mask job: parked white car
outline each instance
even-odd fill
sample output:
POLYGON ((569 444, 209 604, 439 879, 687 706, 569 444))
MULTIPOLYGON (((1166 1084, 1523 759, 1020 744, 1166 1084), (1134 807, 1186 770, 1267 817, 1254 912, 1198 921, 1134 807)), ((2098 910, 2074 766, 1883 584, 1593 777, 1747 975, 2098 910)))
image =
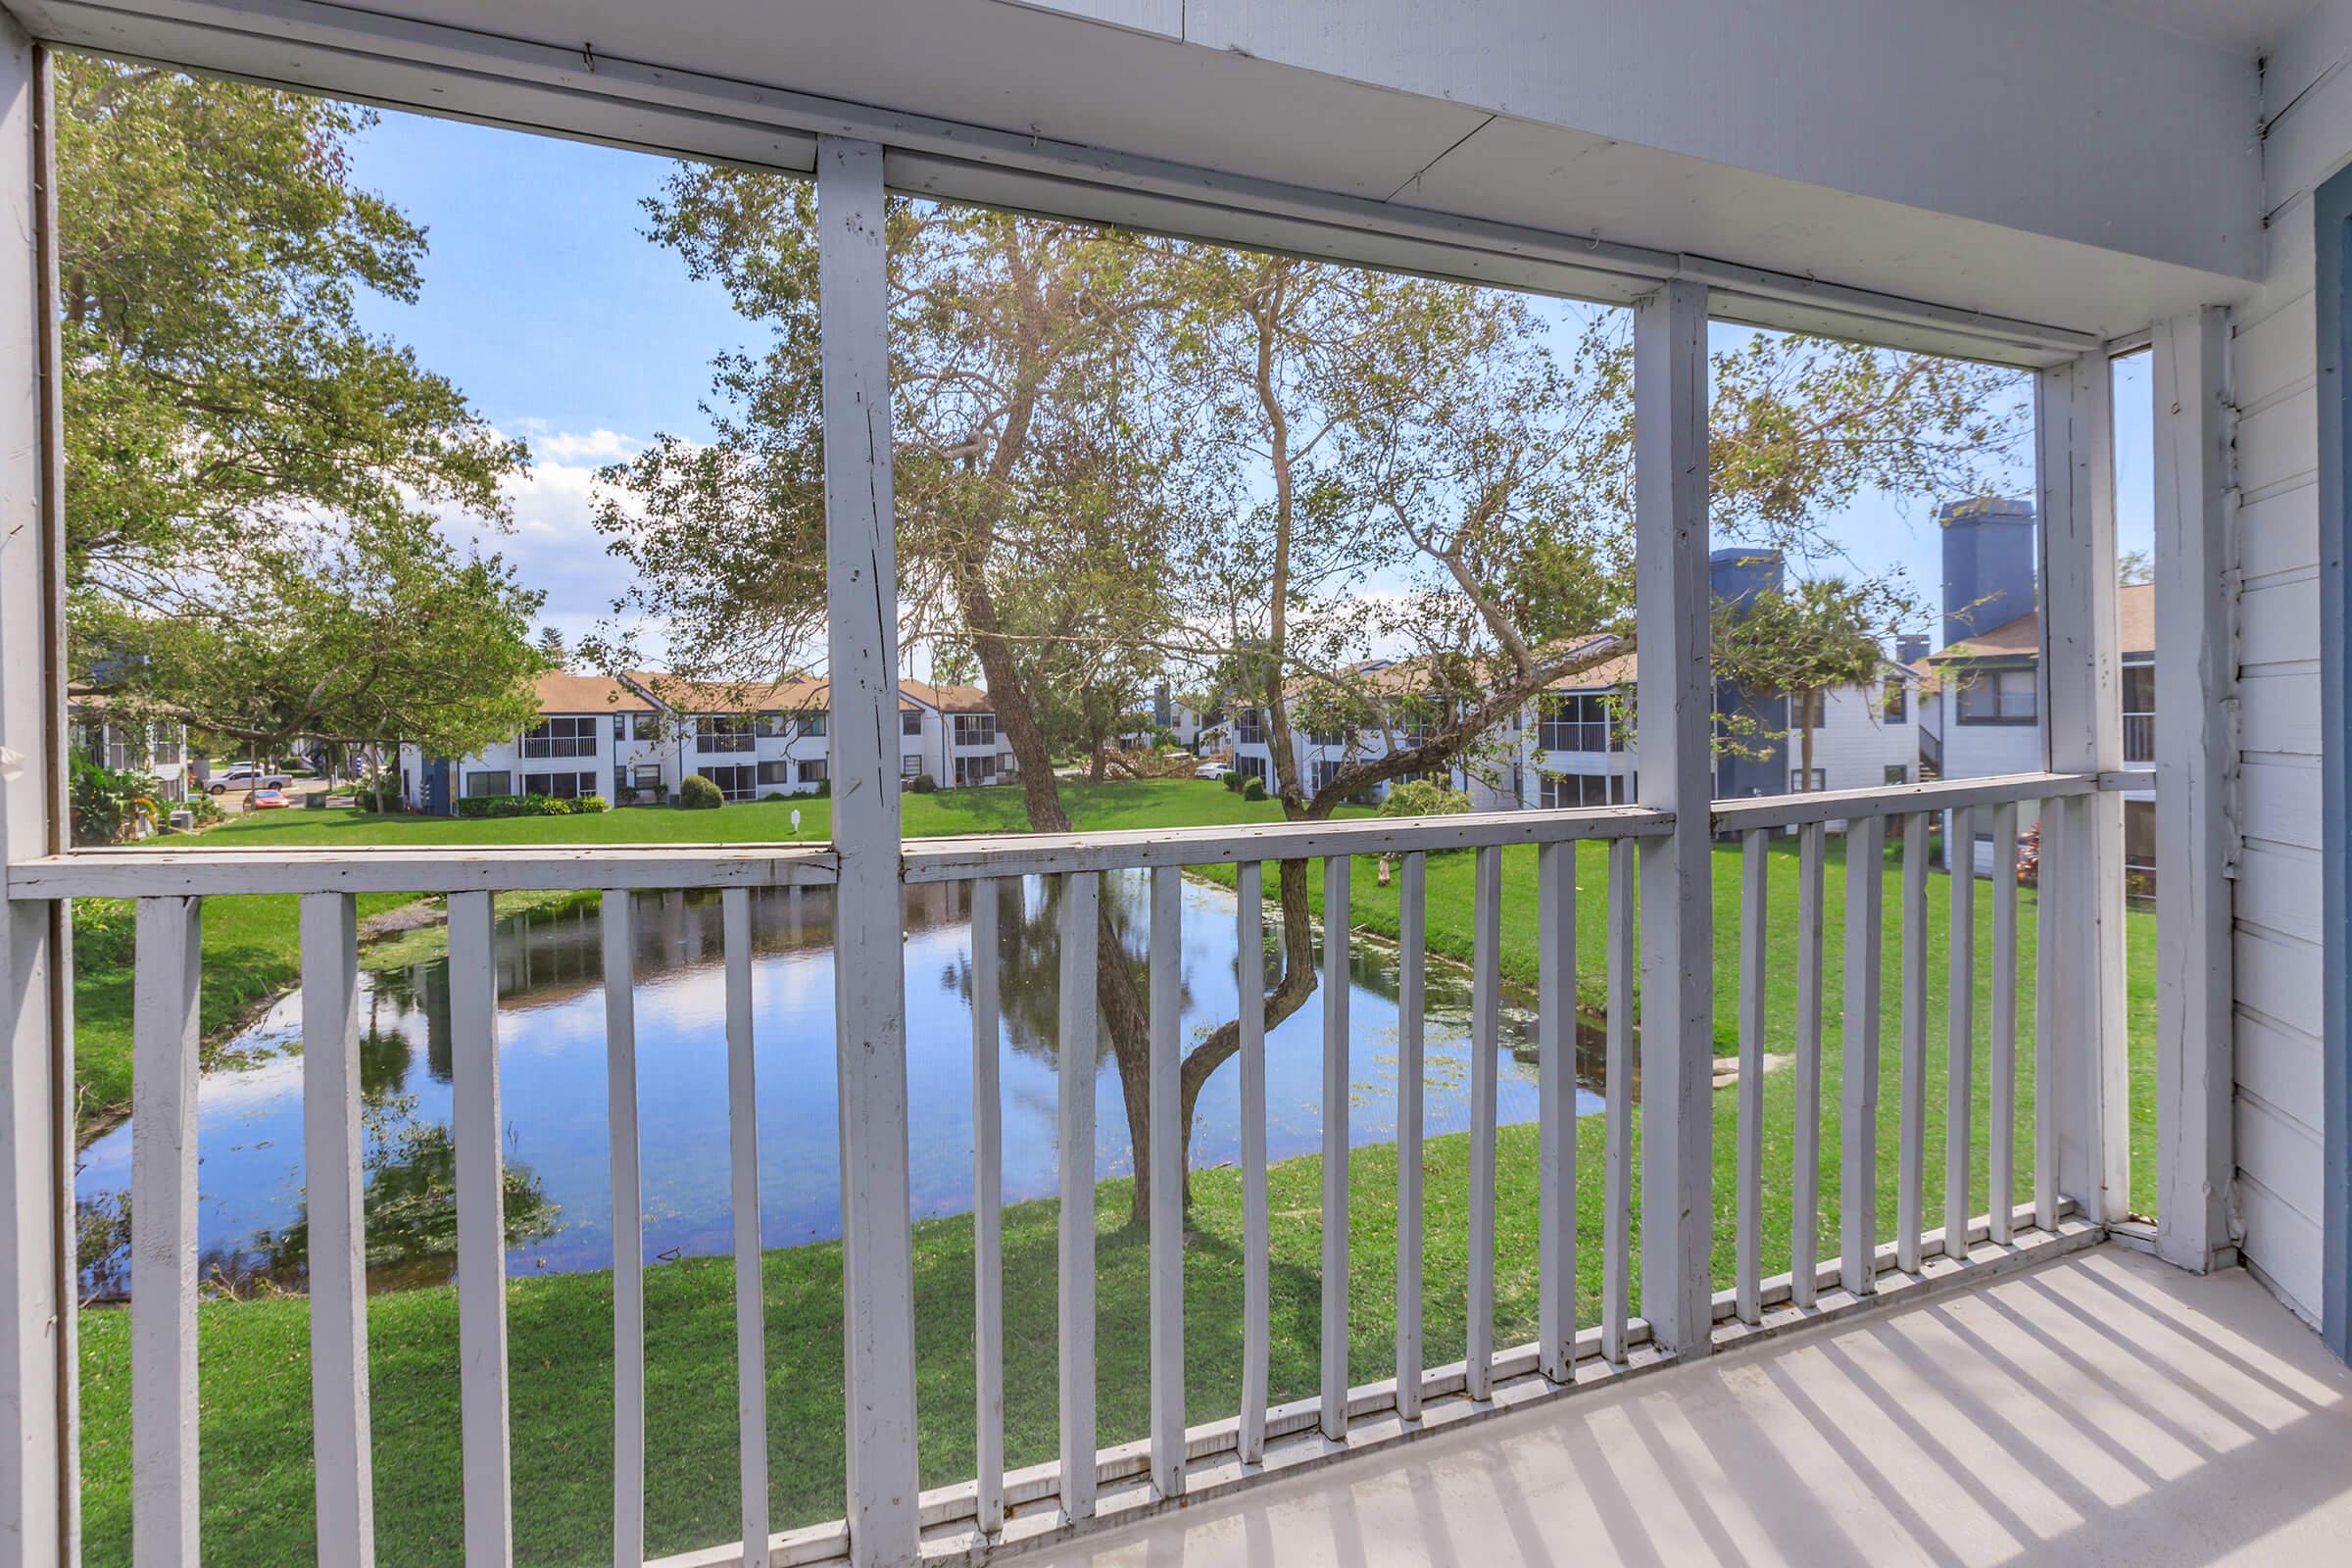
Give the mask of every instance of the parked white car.
POLYGON ((1196 778, 1214 781, 1221 780, 1236 770, 1230 764, 1218 761, 1211 761, 1200 765, 1196 770, 1196 778))
POLYGON ((281 772, 258 770, 252 763, 239 763, 211 778, 206 785, 207 792, 218 797, 231 790, 271 789, 284 790, 290 783, 287 775, 281 772))

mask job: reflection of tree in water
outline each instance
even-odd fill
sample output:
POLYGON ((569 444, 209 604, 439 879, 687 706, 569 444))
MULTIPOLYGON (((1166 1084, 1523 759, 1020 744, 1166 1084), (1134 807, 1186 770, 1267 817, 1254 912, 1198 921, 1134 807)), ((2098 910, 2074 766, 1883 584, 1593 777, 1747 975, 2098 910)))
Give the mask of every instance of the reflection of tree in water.
MULTIPOLYGON (((394 1095, 368 1101, 363 1108, 366 1263, 371 1275, 388 1272, 404 1285, 446 1274, 446 1265, 457 1253, 456 1161, 450 1127, 416 1119, 414 1096, 394 1095)), ((529 1167, 507 1163, 503 1165, 504 1212, 508 1248, 517 1247, 555 1234, 559 1211, 529 1167)), ((295 1221, 283 1230, 259 1233, 251 1243, 260 1272, 286 1284, 307 1276, 309 1245, 307 1203, 295 1221)))
MULTIPOLYGON (((999 880, 999 990, 1003 1014, 1014 1052, 1054 1067, 1058 1061, 1061 877, 999 880), (1034 909, 1030 908, 1028 889, 1041 892, 1034 909)), ((1116 937, 1115 953, 1102 955, 1102 961, 1125 963, 1148 1006, 1148 874, 1110 873, 1102 877, 1102 902, 1116 937)), ((974 991, 970 960, 960 955, 942 970, 941 985, 969 1004, 974 991)), ((937 923, 968 920, 972 883, 942 884, 962 894, 953 912, 937 923)), ((1112 1046, 1107 1030, 1098 1029, 1096 1047, 1098 1068, 1110 1060, 1112 1046)), ((1180 987, 1180 1006, 1190 1002, 1190 986, 1180 987)))

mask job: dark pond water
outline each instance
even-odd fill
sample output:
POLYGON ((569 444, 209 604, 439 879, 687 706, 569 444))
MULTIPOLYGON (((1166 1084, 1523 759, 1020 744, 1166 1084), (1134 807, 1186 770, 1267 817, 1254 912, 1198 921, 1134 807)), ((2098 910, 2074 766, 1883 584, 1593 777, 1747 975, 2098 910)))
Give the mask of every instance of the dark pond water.
MULTIPOLYGON (((599 910, 592 901, 507 917, 496 927, 500 1054, 513 1273, 600 1269, 612 1260, 599 910)), ((730 1245, 722 956, 718 895, 639 895, 635 963, 646 1241, 649 1257, 726 1252, 730 1245)), ((840 1227, 829 894, 775 889, 754 895, 755 995, 762 1238, 771 1247, 836 1237, 840 1227)), ((370 1280, 378 1288, 449 1278, 455 1239, 446 960, 366 973, 361 1006, 370 1280)), ((304 1246, 299 998, 287 998, 229 1049, 235 1066, 208 1074, 199 1091, 199 1237, 207 1278, 298 1280, 304 1246)), ((917 1218, 968 1210, 972 1179, 969 886, 953 884, 908 889, 906 944, 913 1201, 917 1218)), ((1056 1192, 1055 916, 1050 885, 1036 878, 1002 888, 1004 1195, 1011 1202, 1056 1192)), ((1359 941, 1350 966, 1350 1141, 1358 1146, 1395 1141, 1396 1097, 1396 954, 1359 941)), ((1188 1045, 1235 1013, 1238 951, 1234 899, 1222 889, 1188 883, 1184 891, 1184 1018, 1188 1045)), ((93 1297, 119 1297, 128 1285, 123 1210, 130 1175, 131 1127, 122 1124, 85 1150, 77 1181, 85 1287, 93 1297)), ((1278 1160, 1320 1148, 1321 1006, 1317 999, 1268 1035, 1269 1156, 1278 1160)), ((1424 1125, 1434 1135, 1468 1126, 1468 979, 1434 961, 1429 969, 1424 1125)), ((1534 1120, 1538 1106, 1530 999, 1507 997, 1498 1109, 1503 1123, 1534 1120)), ((1227 1062, 1202 1090, 1192 1144, 1199 1167, 1239 1160, 1239 1069, 1227 1062)), ((1097 1174, 1110 1177, 1133 1168, 1120 1093, 1105 1043, 1097 1074, 1097 1174)), ((1138 974, 1148 927, 1147 882, 1138 875, 1104 877, 1104 893, 1138 974)), ((1578 1049, 1583 1085, 1598 1084, 1600 1041, 1588 1027, 1578 1049)), ((1580 1085, 1579 1114, 1600 1109, 1598 1097, 1580 1085)))

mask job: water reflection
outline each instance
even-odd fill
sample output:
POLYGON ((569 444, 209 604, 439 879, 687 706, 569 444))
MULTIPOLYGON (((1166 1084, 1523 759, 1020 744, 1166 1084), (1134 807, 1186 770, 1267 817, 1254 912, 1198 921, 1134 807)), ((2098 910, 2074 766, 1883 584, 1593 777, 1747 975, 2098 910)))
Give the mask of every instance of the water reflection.
MULTIPOLYGON (((612 1257, 600 911, 592 897, 504 917, 495 927, 510 1267, 515 1273, 605 1268, 612 1257)), ((730 1244, 722 954, 717 894, 637 894, 634 961, 647 1250, 657 1258, 726 1251, 730 1244)), ((377 1288, 448 1279, 454 1252, 454 1168, 449 1140, 452 1050, 447 962, 440 958, 364 973, 362 1067, 369 1281, 377 1288)), ((838 1236, 840 1217, 833 1026, 831 897, 821 889, 757 891, 752 901, 762 1241, 773 1247, 838 1236)), ((307 1243, 302 1188, 298 998, 287 998, 229 1049, 238 1068, 208 1074, 199 1092, 199 1237, 205 1276, 221 1289, 299 1284, 307 1243)), ((969 883, 909 887, 906 940, 912 1193, 918 1218, 969 1207, 972 1158, 969 883)), ((1014 1202, 1056 1191, 1056 884, 1035 878, 999 884, 1004 1199, 1014 1202)), ((1349 963, 1353 1143, 1388 1143, 1396 1138, 1396 958, 1390 949, 1358 942, 1349 963)), ((130 1127, 122 1125, 86 1150, 77 1183, 84 1290, 96 1299, 125 1293, 130 1127)), ((1220 888, 1184 888, 1183 1004, 1186 1049, 1235 1012, 1237 945, 1234 899, 1220 888)), ((1312 1004, 1268 1033, 1269 1155, 1280 1160, 1320 1147, 1321 1013, 1312 1004)), ((1469 989, 1459 972, 1433 963, 1429 980, 1424 1117, 1432 1135, 1467 1127, 1469 989)), ((1239 1152, 1238 1072, 1227 1062, 1205 1084, 1196 1110, 1192 1150, 1197 1168, 1234 1162, 1239 1152)), ((1508 1124, 1537 1114, 1532 1010, 1513 997, 1505 1008, 1499 1115, 1508 1124)), ((1097 1173, 1108 1177, 1132 1169, 1121 1093, 1106 1039, 1097 1043, 1097 1173)), ((1120 957, 1142 978, 1148 930, 1148 884, 1141 874, 1102 879, 1120 957)), ((1580 1080, 1599 1083, 1600 1041, 1580 1028, 1580 1080)), ((1599 1109, 1597 1097, 1580 1087, 1579 1114, 1599 1109)))

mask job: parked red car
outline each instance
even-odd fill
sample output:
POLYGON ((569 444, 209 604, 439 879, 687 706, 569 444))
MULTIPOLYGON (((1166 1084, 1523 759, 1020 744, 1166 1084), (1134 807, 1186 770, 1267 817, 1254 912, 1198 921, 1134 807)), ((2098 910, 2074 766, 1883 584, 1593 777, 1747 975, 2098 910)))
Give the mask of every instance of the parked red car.
POLYGON ((254 791, 245 803, 248 809, 289 808, 293 804, 291 798, 282 789, 267 788, 254 791))

